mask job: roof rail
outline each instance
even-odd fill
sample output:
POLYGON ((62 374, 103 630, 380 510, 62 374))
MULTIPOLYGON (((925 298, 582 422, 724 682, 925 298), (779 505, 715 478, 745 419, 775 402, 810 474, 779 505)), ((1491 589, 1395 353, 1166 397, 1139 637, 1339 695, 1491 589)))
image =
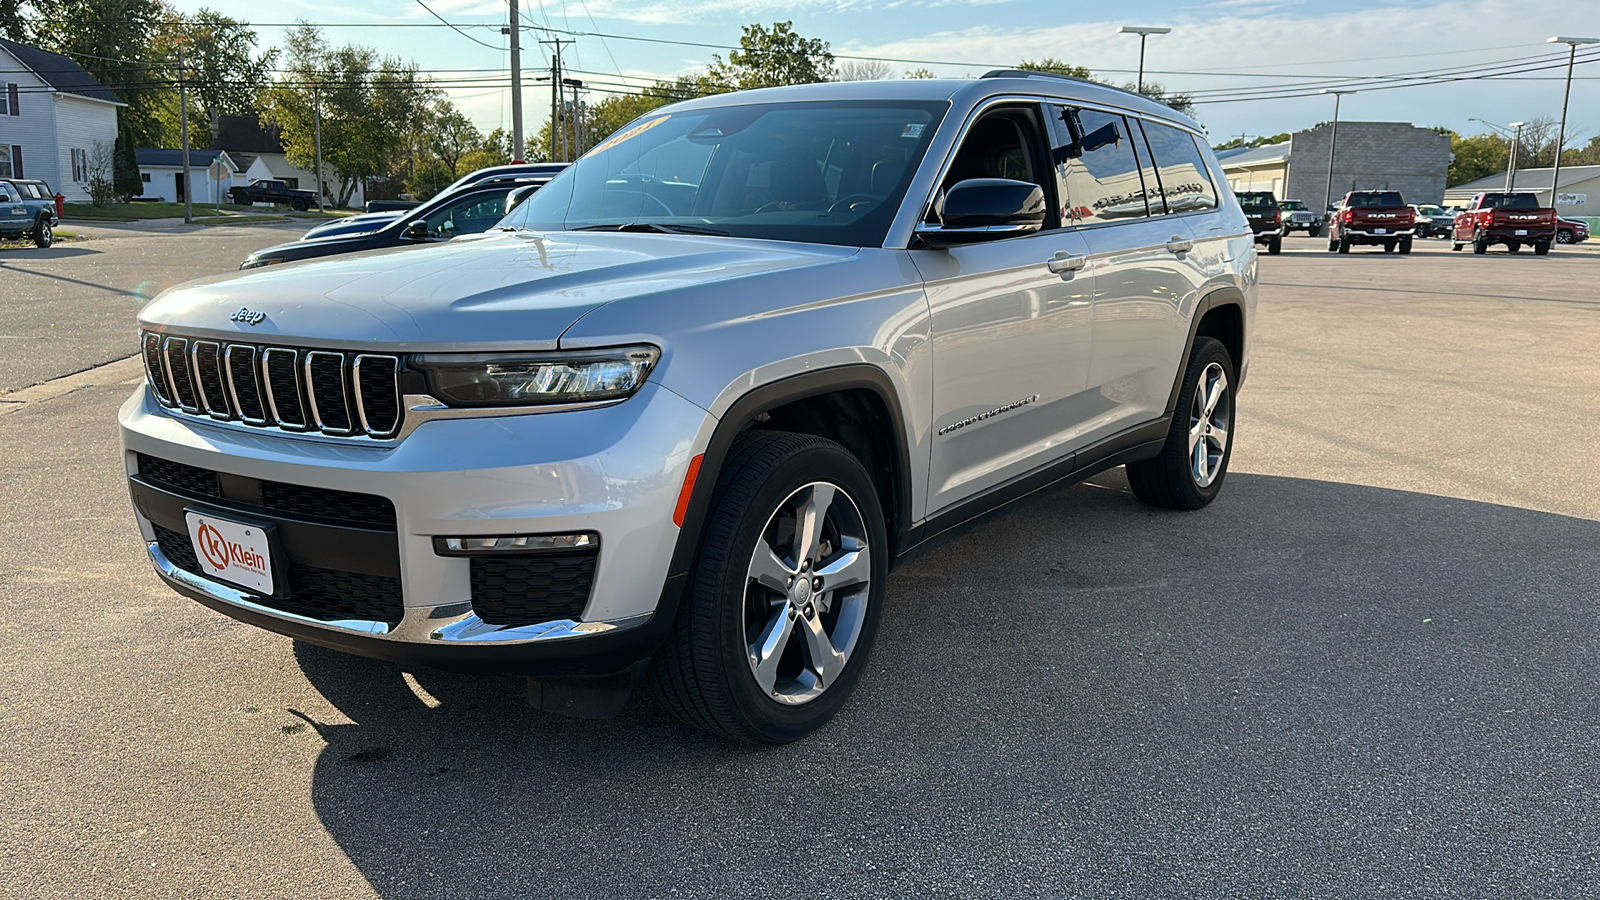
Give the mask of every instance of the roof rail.
POLYGON ((1085 79, 1045 70, 1001 69, 996 69, 984 73, 980 78, 1031 77, 1046 78, 1081 83, 1095 83, 1085 79))

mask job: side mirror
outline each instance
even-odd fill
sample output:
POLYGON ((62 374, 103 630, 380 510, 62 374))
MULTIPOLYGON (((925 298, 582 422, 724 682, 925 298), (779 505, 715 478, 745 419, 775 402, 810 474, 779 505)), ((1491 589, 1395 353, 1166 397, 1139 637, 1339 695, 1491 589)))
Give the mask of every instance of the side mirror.
POLYGON ((432 235, 427 225, 424 221, 419 220, 409 224, 404 231, 403 235, 406 239, 418 241, 427 241, 432 239, 432 235))
POLYGON ((937 211, 940 218, 939 225, 921 224, 915 233, 927 246, 939 248, 1038 233, 1044 224, 1047 209, 1043 189, 1036 184, 1008 179, 979 178, 963 180, 949 189, 937 211))

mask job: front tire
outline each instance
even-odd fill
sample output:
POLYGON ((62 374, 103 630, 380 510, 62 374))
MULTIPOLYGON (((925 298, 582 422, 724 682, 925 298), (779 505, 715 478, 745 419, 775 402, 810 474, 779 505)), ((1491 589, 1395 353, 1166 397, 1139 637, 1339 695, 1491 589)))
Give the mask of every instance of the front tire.
POLYGON ((1275 237, 1268 240, 1266 246, 1268 254, 1273 255, 1277 255, 1281 253, 1282 245, 1282 237, 1275 237))
POLYGON ((1351 242, 1348 237, 1341 237, 1337 242, 1337 252, 1341 254, 1347 254, 1350 252, 1351 242))
POLYGON ((1576 242, 1575 233, 1570 230, 1562 230, 1558 232, 1556 239, 1557 243, 1566 244, 1572 244, 1576 242))
POLYGON ((35 246, 39 248, 50 248, 53 244, 53 229, 49 222, 46 218, 41 217, 38 221, 32 235, 35 246))
POLYGON ((1208 505, 1220 491, 1230 459, 1234 416, 1234 364, 1225 346, 1213 338, 1199 337, 1186 368, 1174 418, 1161 452, 1155 458, 1126 464, 1127 479, 1135 496, 1148 505, 1192 511, 1208 505))
POLYGON ((803 738, 827 722, 844 703, 864 670, 882 613, 889 549, 885 521, 873 482, 861 463, 845 448, 821 437, 781 432, 749 432, 736 440, 716 485, 709 516, 674 633, 655 658, 655 680, 666 707, 680 720, 712 734, 753 743, 777 745, 803 738))

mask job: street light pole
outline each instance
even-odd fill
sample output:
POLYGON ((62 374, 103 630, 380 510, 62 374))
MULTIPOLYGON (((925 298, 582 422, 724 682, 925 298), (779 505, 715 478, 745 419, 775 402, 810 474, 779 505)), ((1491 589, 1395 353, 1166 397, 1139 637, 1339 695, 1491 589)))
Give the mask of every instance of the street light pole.
POLYGON ((1140 49, 1137 85, 1137 91, 1143 94, 1143 75, 1145 59, 1145 45, 1148 35, 1170 33, 1171 29, 1166 27, 1123 26, 1118 29, 1118 33, 1136 34, 1140 36, 1140 49))
POLYGON ((1514 130, 1511 152, 1509 161, 1505 191, 1510 193, 1514 188, 1514 183, 1520 143, 1520 132, 1527 122, 1511 122, 1510 125, 1514 130))
POLYGON ((1555 209, 1558 205, 1557 198, 1562 153, 1564 146, 1564 134, 1577 45, 1600 43, 1600 38, 1568 37, 1556 36, 1548 39, 1546 43, 1563 43, 1569 45, 1569 63, 1566 78, 1562 112, 1555 152, 1551 189, 1551 207, 1555 209))
POLYGON ((1342 97, 1344 95, 1357 93, 1353 91, 1341 91, 1324 89, 1319 92, 1325 94, 1331 94, 1335 96, 1335 111, 1330 138, 1330 145, 1327 178, 1325 190, 1324 215, 1331 202, 1331 195, 1338 127, 1342 97))

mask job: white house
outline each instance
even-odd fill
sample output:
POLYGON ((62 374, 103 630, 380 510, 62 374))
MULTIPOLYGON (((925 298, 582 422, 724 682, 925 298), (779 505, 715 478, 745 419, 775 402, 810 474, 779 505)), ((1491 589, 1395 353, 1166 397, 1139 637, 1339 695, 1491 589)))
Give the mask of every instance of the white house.
MULTIPOLYGON (((278 129, 262 122, 254 115, 220 116, 212 145, 225 151, 241 173, 235 183, 244 184, 254 180, 283 180, 292 188, 316 191, 316 179, 311 171, 293 165, 287 159, 278 129)), ((323 184, 326 202, 331 205, 337 201, 340 183, 331 166, 325 165, 323 184)), ((359 207, 365 202, 364 185, 357 184, 350 200, 349 206, 359 207)))
POLYGON ((183 153, 182 149, 136 148, 135 155, 143 184, 141 197, 171 202, 182 202, 186 193, 190 193, 192 204, 215 204, 219 197, 226 203, 228 189, 235 184, 246 183, 239 177, 243 174, 231 155, 217 150, 190 149, 190 177, 193 192, 186 190, 183 169, 183 153), (219 180, 212 178, 209 168, 218 158, 223 162, 224 176, 219 180))
POLYGON ((87 188, 98 145, 104 148, 107 160, 116 140, 118 109, 126 105, 111 91, 68 57, 0 38, 0 177, 19 177, 43 180, 71 202, 88 202, 87 188))

